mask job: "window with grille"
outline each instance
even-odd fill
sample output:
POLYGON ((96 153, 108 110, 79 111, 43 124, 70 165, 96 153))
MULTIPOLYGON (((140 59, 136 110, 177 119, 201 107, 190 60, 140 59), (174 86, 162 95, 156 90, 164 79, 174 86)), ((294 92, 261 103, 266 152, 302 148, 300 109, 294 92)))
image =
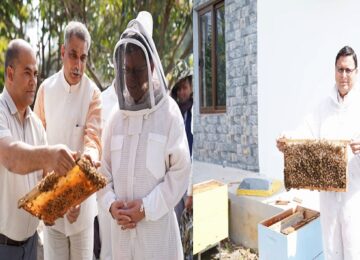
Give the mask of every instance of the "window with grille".
POLYGON ((224 1, 216 1, 199 10, 199 62, 200 110, 201 113, 217 113, 226 111, 226 75, 225 42, 225 12, 224 1))

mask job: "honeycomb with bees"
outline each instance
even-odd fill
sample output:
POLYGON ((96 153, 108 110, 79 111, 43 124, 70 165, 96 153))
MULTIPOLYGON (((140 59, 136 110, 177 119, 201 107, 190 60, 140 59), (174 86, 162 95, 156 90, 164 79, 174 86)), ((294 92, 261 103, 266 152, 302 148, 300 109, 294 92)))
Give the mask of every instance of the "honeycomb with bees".
POLYGON ((45 225, 54 225, 55 220, 63 216, 71 207, 78 205, 91 195, 106 185, 106 179, 96 171, 96 169, 86 157, 82 157, 76 162, 76 166, 65 175, 63 176, 58 175, 53 172, 47 175, 38 185, 22 198, 18 202, 18 207, 24 209, 33 215, 44 221, 45 225))
POLYGON ((290 139, 285 139, 284 160, 284 181, 285 187, 288 191, 292 188, 325 191, 331 191, 342 192, 347 190, 347 146, 350 141, 342 140, 322 140, 290 139))

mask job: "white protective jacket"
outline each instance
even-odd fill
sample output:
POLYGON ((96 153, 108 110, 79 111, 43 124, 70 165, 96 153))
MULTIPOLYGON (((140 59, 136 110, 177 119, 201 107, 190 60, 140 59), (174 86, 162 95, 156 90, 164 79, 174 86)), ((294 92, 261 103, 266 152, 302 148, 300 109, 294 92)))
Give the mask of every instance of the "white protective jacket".
POLYGON ((133 230, 122 230, 115 220, 111 221, 112 253, 114 259, 141 259, 172 260, 183 259, 183 254, 177 220, 173 209, 187 189, 191 167, 191 163, 182 116, 175 101, 167 93, 166 82, 161 64, 152 38, 147 34, 142 25, 135 20, 132 20, 116 45, 114 53, 115 71, 116 75, 115 86, 118 97, 120 110, 113 113, 104 129, 103 138, 103 152, 102 165, 100 170, 107 178, 109 182, 106 188, 99 192, 100 203, 108 213, 111 205, 115 200, 127 200, 142 199, 145 211, 145 219, 141 220, 133 230), (135 104, 128 91, 124 77, 123 48, 128 42, 139 46, 145 52, 148 75, 149 88, 141 100, 135 104), (129 37, 129 35, 136 35, 143 38, 147 47, 137 40, 129 37))
MULTIPOLYGON (((354 155, 349 146, 348 151, 348 192, 320 192, 320 208, 325 260, 351 260, 360 259, 360 220, 360 212, 359 208, 360 202, 360 155, 354 155)), ((316 111, 305 120, 305 124, 300 127, 296 132, 297 137, 302 137, 320 139, 325 139, 360 140, 360 91, 356 86, 346 95, 343 101, 338 101, 340 100, 336 86, 332 90, 330 96, 325 99, 319 106, 316 111)))

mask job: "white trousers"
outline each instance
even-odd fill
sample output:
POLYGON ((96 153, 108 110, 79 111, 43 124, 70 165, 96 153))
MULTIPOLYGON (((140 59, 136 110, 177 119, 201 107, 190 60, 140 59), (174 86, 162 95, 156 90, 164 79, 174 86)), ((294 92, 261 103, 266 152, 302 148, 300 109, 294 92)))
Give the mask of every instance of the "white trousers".
POLYGON ((56 230, 50 227, 45 227, 44 234, 44 260, 93 260, 94 229, 93 224, 90 227, 76 234, 66 237, 63 233, 56 230))
POLYGON ((360 198, 359 194, 330 193, 321 192, 320 197, 320 213, 323 239, 324 255, 326 260, 360 260, 360 198))

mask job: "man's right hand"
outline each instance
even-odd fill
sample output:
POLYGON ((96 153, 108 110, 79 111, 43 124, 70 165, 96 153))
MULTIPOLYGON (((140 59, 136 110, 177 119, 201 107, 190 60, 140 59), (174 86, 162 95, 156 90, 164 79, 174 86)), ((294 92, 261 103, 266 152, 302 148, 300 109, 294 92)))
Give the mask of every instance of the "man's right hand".
POLYGON ((276 141, 276 145, 279 151, 283 153, 284 153, 286 145, 286 138, 284 136, 280 136, 276 141))
POLYGON ((75 166, 75 159, 76 153, 72 152, 67 146, 61 144, 57 145, 49 146, 48 149, 47 157, 45 161, 45 170, 50 171, 54 170, 54 172, 60 175, 64 175, 75 166))
POLYGON ((116 220, 117 224, 120 225, 123 230, 135 228, 136 225, 129 216, 121 214, 120 211, 122 209, 126 209, 127 207, 127 203, 124 201, 117 200, 112 203, 110 208, 109 210, 114 220, 116 220))
POLYGON ((74 223, 74 221, 75 223, 78 217, 79 217, 80 213, 81 206, 79 205, 76 206, 71 208, 70 208, 66 214, 66 216, 70 224, 74 223))

